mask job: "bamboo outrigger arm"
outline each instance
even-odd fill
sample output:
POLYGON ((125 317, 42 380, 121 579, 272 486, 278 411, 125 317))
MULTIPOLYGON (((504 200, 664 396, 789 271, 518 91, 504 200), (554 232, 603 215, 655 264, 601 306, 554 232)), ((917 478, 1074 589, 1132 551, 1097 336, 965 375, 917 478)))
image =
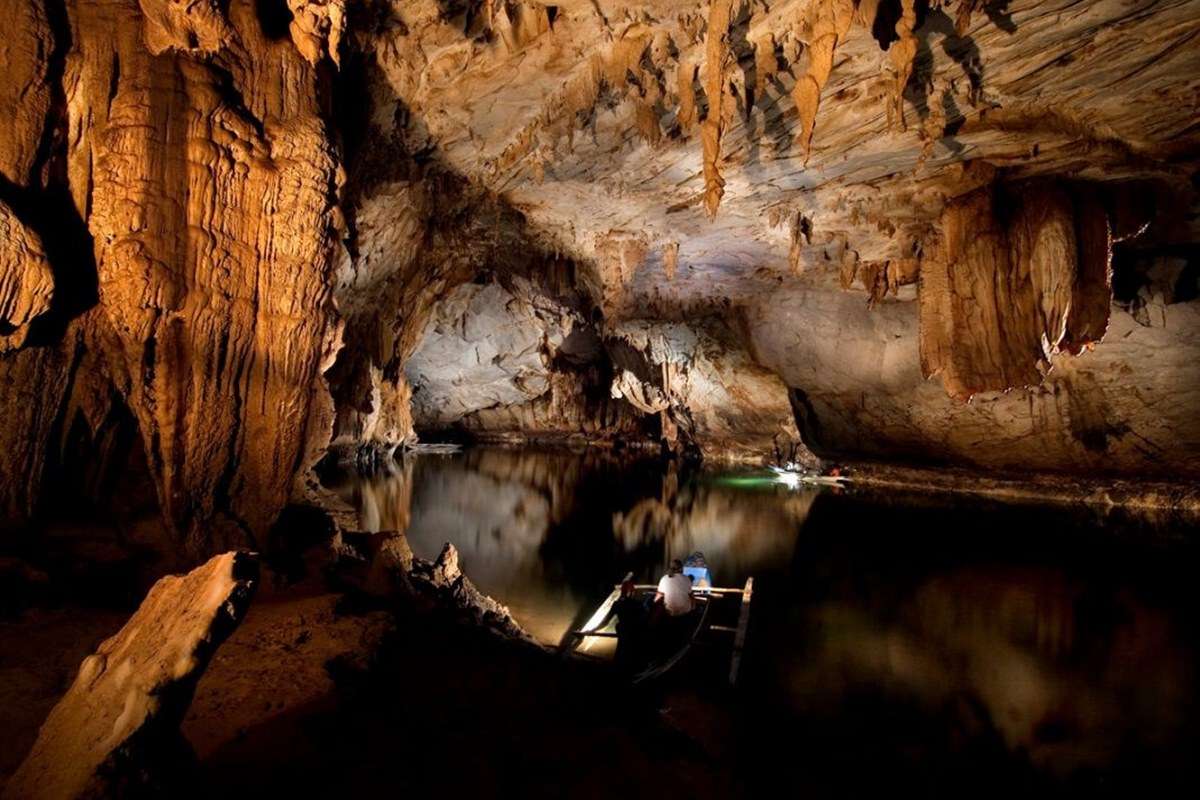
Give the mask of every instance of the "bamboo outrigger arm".
POLYGON ((741 604, 731 660, 729 679, 731 687, 736 685, 740 668, 740 664, 748 627, 753 591, 753 576, 746 580, 742 593, 741 604))

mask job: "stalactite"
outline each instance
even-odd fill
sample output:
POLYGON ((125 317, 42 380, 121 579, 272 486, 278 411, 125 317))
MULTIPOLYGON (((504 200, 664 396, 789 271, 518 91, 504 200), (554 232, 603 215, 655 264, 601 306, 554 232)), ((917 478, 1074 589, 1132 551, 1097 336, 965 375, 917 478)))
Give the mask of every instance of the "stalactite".
POLYGON ((1089 194, 1077 198, 1075 216, 1079 261, 1072 301, 1066 324, 1066 333, 1061 346, 1065 351, 1076 354, 1100 341, 1108 329, 1112 303, 1112 260, 1113 232, 1105 209, 1097 199, 1089 194))
POLYGON ((696 123, 698 113, 695 100, 694 84, 698 68, 696 65, 681 59, 677 68, 677 91, 679 98, 679 109, 677 115, 677 120, 683 132, 687 133, 696 123))
MULTIPOLYGON (((866 262, 860 265, 855 264, 855 269, 849 272, 850 282, 857 275, 868 294, 868 307, 873 308, 889 294, 895 296, 901 286, 917 282, 920 270, 919 260, 913 258, 890 259, 883 262, 866 262)), ((843 288, 848 288, 847 273, 844 269, 842 274, 843 288)))
POLYGON ((1017 280, 1027 280, 1032 292, 1032 302, 1022 303, 1034 316, 1034 327, 1045 358, 1057 352, 1066 332, 1067 315, 1072 304, 1078 260, 1071 197, 1061 185, 1034 183, 1019 194, 1016 210, 1006 228, 1017 280))
POLYGON ((978 392, 1031 385, 1042 380, 1038 367, 1041 351, 1028 308, 1013 293, 1025 283, 1015 274, 1006 233, 994 214, 991 188, 987 187, 955 200, 942 214, 940 240, 922 264, 920 279, 920 352, 922 371, 926 377, 940 375, 948 395, 965 401, 978 392))
POLYGON ((664 272, 668 281, 673 280, 677 270, 679 249, 679 243, 673 241, 666 244, 663 251, 663 258, 664 272))
POLYGON ((719 170, 721 139, 725 125, 725 73, 729 56, 728 38, 731 21, 731 11, 733 0, 711 0, 706 39, 706 52, 704 86, 708 104, 708 112, 701 129, 703 149, 703 169, 705 181, 704 203, 709 219, 715 218, 724 191, 725 181, 719 170))
POLYGON ((846 35, 853 20, 854 12, 854 0, 816 0, 809 8, 811 27, 811 37, 807 48, 808 64, 805 74, 798 79, 792 94, 801 122, 800 144, 803 148, 806 162, 811 153, 811 144, 822 90, 831 73, 835 51, 840 39, 846 35))
POLYGON ((810 240, 811 232, 804 217, 799 211, 793 215, 789 228, 790 241, 789 252, 789 268, 793 275, 799 276, 803 271, 803 250, 806 240, 810 240))
POLYGON ((955 18, 955 30, 957 35, 961 37, 966 35, 969 29, 970 25, 971 16, 981 4, 982 0, 960 0, 957 12, 955 18))
POLYGON ((860 263, 857 258, 847 257, 846 253, 843 253, 843 257, 839 265, 839 281, 840 285, 843 290, 850 290, 857 275, 860 263))
POLYGON ((894 28, 899 40, 893 42, 887 53, 892 83, 887 113, 889 129, 897 124, 902 132, 907 128, 903 110, 904 90, 911 76, 918 43, 913 31, 916 21, 915 0, 901 0, 902 13, 894 28))
POLYGON ((662 134, 657 111, 654 102, 643 99, 637 103, 635 114, 635 126, 640 137, 648 144, 652 146, 656 145, 660 142, 662 134))
POLYGON ((925 377, 941 374, 947 393, 964 400, 979 392, 1038 384, 1051 357, 1060 352, 1078 352, 1104 335, 1111 301, 1111 236, 1103 210, 1084 190, 1073 193, 1066 187, 1050 182, 1034 182, 998 190, 986 186, 950 203, 942 214, 942 236, 920 267, 921 362, 925 377), (1001 221, 995 207, 995 192, 1014 210, 1001 221))
MULTIPOLYGON (((756 40, 754 44, 755 64, 755 74, 754 97, 756 102, 764 96, 768 82, 778 72, 778 64, 775 54, 775 39, 769 31, 766 35, 756 40)), ((749 115, 749 103, 746 114, 749 115)))

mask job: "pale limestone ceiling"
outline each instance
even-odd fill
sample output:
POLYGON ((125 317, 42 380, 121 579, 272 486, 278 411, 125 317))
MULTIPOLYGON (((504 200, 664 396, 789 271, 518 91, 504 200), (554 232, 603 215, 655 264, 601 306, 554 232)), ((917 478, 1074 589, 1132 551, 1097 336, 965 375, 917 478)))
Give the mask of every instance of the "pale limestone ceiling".
POLYGON ((550 26, 535 8, 510 5, 489 37, 463 35, 464 18, 442 19, 436 2, 393 3, 396 19, 370 43, 388 82, 418 124, 410 126, 455 170, 520 209, 549 247, 592 261, 608 237, 639 239, 648 253, 629 283, 633 306, 717 306, 738 302, 780 283, 836 287, 843 258, 881 261, 911 256, 913 245, 937 219, 946 196, 972 188, 993 172, 962 172, 967 159, 1020 176, 1050 172, 1097 180, 1150 175, 1181 181, 1194 166, 1194 123, 1200 91, 1200 3, 1190 0, 1144 0, 1140 2, 1060 0, 979 3, 962 36, 954 31, 959 2, 933 3, 917 31, 916 75, 905 94, 906 131, 888 124, 888 56, 871 32, 877 2, 861 2, 854 23, 836 49, 832 72, 821 94, 810 156, 806 165, 791 89, 806 68, 816 2, 793 0, 735 7, 731 41, 743 57, 724 76, 733 110, 722 141, 720 167, 727 184, 715 221, 705 216, 699 125, 680 130, 679 64, 704 70, 706 5, 678 2, 560 4, 550 26), (745 87, 756 83, 754 47, 771 37, 777 70, 745 115, 745 87), (673 241, 678 243, 678 275, 666 280, 662 253, 673 241), (649 130, 637 114, 651 100, 660 133, 649 130), (794 270, 788 263, 792 239, 800 239, 794 270))

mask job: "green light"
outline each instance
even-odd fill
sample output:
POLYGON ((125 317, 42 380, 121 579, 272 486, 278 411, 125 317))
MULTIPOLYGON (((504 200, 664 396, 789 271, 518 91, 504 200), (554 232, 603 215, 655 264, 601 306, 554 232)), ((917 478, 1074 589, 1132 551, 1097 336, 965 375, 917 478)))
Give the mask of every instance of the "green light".
POLYGON ((719 485, 741 488, 759 489, 772 487, 778 485, 777 478, 773 475, 725 475, 714 478, 712 482, 719 485))

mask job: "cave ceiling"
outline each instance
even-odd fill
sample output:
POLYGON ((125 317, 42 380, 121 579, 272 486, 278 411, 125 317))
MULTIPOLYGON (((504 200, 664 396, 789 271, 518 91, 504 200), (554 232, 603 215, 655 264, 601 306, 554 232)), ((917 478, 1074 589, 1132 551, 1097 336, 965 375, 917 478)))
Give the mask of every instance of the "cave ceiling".
POLYGON ((532 237, 546 250, 594 265, 605 311, 626 315, 727 308, 785 283, 818 288, 874 284, 878 269, 897 264, 892 290, 916 277, 903 263, 918 259, 948 200, 991 182, 1051 175, 1106 182, 1145 178, 1185 187, 1194 168, 1200 65, 1200 18, 1191 2, 1074 2, 1070 0, 992 2, 715 2, 708 7, 688 2, 453 3, 428 1, 372 5, 352 27, 358 45, 374 63, 392 96, 373 110, 376 125, 403 118, 405 148, 434 154, 443 166, 520 213, 532 237), (713 22, 727 32, 713 43, 713 22))

